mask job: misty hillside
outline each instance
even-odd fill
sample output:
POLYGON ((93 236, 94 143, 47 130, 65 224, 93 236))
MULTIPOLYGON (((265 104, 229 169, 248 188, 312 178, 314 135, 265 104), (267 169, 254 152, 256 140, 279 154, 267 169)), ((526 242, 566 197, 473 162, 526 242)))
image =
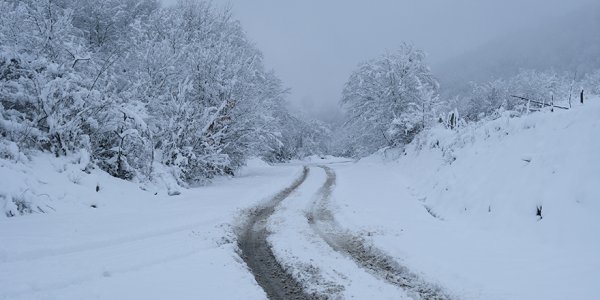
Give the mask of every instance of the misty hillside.
POLYGON ((554 20, 549 18, 546 23, 535 28, 527 28, 499 38, 481 47, 434 67, 434 72, 440 81, 444 94, 451 95, 465 91, 471 81, 480 82, 500 78, 505 78, 516 74, 520 69, 553 70, 559 72, 573 72, 577 71, 579 75, 590 72, 600 67, 600 30, 600 5, 592 5, 554 20))

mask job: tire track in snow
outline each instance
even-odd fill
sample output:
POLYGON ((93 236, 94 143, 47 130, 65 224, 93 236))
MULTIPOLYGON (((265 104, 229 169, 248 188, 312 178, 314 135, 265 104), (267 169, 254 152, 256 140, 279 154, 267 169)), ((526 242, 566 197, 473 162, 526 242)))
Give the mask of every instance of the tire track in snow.
POLYGON ((266 221, 275 212, 275 207, 292 193, 304 182, 308 175, 309 169, 305 165, 302 175, 290 186, 276 194, 266 206, 258 207, 257 210, 250 214, 247 224, 238 236, 238 246, 241 251, 241 256, 254 276, 258 284, 263 288, 269 299, 317 299, 316 296, 309 295, 304 292, 301 284, 294 279, 278 262, 267 239, 269 233, 266 228, 266 221))
POLYGON ((336 183, 336 174, 330 167, 324 166, 318 166, 324 169, 327 175, 327 179, 320 190, 318 199, 314 204, 307 216, 308 221, 316 232, 335 250, 348 256, 353 260, 361 267, 367 270, 375 276, 406 291, 412 297, 416 299, 452 299, 452 297, 444 292, 440 287, 426 282, 417 275, 412 272, 406 267, 401 265, 391 257, 375 247, 360 236, 355 236, 351 232, 340 227, 335 220, 334 215, 329 209, 331 194, 336 183))
POLYGON ((0 253, 0 264, 13 262, 41 260, 58 256, 63 256, 78 253, 92 251, 119 246, 162 237, 192 230, 206 224, 204 221, 154 231, 123 236, 116 238, 102 240, 92 241, 80 244, 61 247, 51 247, 38 249, 31 251, 25 251, 18 253, 14 253, 6 254, 0 253))

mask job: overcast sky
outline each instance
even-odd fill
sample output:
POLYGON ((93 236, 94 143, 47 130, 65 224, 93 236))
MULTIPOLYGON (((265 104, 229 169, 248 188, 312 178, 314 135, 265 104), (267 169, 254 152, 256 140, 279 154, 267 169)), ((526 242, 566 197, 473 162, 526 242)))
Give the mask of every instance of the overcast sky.
MULTIPOLYGON (((344 83, 357 64, 394 48, 404 41, 410 42, 428 52, 429 62, 434 65, 478 46, 494 38, 524 27, 532 27, 541 22, 567 13, 581 6, 598 0, 375 0, 368 1, 345 0, 212 0, 217 5, 230 5, 249 36, 264 53, 267 67, 273 69, 292 91, 289 99, 310 111, 322 111, 329 112, 337 105, 344 83)), ((169 5, 177 0, 162 0, 169 5)))

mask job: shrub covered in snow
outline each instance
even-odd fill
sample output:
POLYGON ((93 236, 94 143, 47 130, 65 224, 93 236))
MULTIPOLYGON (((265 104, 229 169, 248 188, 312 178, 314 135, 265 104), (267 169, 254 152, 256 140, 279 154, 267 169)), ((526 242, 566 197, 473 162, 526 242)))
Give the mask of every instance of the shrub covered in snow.
POLYGON ((295 118, 286 110, 284 100, 285 90, 278 78, 264 68, 261 53, 246 36, 238 22, 233 19, 229 10, 216 8, 207 2, 184 1, 173 7, 161 8, 158 2, 153 0, 83 1, 0 1, 0 38, 0 138, 4 155, 9 155, 16 144, 20 149, 48 151, 57 156, 69 155, 85 149, 93 163, 117 178, 149 180, 154 174, 156 162, 167 166, 182 185, 199 182, 218 175, 231 174, 250 156, 262 156, 275 161, 318 151, 315 139, 307 135, 306 143, 296 146, 296 137, 308 132, 320 135, 322 131, 312 129, 313 124, 295 118), (297 126, 306 128, 302 130, 289 130, 297 126), (282 151, 290 154, 277 155, 282 151))

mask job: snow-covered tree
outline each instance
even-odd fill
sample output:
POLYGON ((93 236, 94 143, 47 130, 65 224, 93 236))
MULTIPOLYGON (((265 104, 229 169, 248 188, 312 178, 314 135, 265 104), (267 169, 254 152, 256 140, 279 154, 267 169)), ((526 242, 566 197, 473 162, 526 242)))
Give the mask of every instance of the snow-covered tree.
POLYGON ((439 103, 438 91, 439 85, 432 75, 429 68, 426 64, 424 52, 408 44, 403 44, 397 51, 386 54, 362 64, 351 75, 344 88, 341 102, 347 113, 347 119, 344 128, 347 141, 355 144, 354 154, 361 155, 371 153, 382 147, 391 147, 400 146, 411 141, 415 134, 427 126, 435 115, 436 107, 439 103))
POLYGON ((232 19, 229 11, 215 9, 207 2, 183 2, 172 8, 164 9, 150 17, 148 21, 134 26, 137 36, 135 56, 136 65, 135 74, 140 74, 140 78, 132 78, 134 82, 132 96, 139 95, 147 106, 151 119, 150 124, 156 141, 155 146, 159 153, 158 159, 163 163, 175 167, 174 171, 183 181, 200 181, 204 178, 222 174, 230 174, 243 163, 249 155, 259 155, 264 151, 268 151, 268 145, 276 143, 275 112, 282 104, 284 91, 280 81, 271 73, 264 70, 261 54, 246 37, 238 23, 232 19))
POLYGON ((588 94, 596 95, 600 95, 600 70, 597 70, 597 71, 587 74, 586 75, 582 81, 581 85, 580 83, 581 88, 585 90, 588 94))
POLYGON ((3 118, 0 128, 2 135, 12 139, 20 144, 52 151, 58 155, 62 154, 81 146, 82 122, 86 122, 85 115, 89 101, 94 101, 95 94, 87 88, 87 79, 74 69, 75 53, 80 52, 76 31, 70 23, 72 10, 61 8, 49 0, 42 1, 0 2, 4 14, 0 26, 0 102, 3 107, 3 118))
POLYGON ((116 176, 127 179, 151 179, 154 163, 167 165, 182 184, 201 182, 216 175, 231 174, 250 156, 266 156, 283 147, 293 149, 295 156, 300 149, 287 145, 294 142, 283 126, 290 126, 284 100, 286 91, 278 78, 264 68, 262 54, 245 35, 239 23, 233 19, 229 10, 216 8, 207 1, 182 1, 174 7, 161 8, 156 0, 36 0, 12 1, 2 0, 0 6, 3 15, 0 19, 0 137, 25 149, 47 150, 61 156, 84 148, 91 156, 91 163, 116 176))
POLYGON ((554 72, 541 72, 533 70, 523 70, 516 75, 510 78, 504 79, 499 79, 484 83, 471 83, 472 89, 468 95, 460 97, 454 104, 459 110, 466 120, 471 121, 479 120, 487 116, 491 116, 496 110, 510 110, 520 113, 526 112, 528 103, 530 109, 537 109, 543 106, 551 105, 551 103, 567 105, 569 96, 569 90, 572 83, 567 75, 561 75, 554 72))
POLYGON ((263 157, 268 161, 282 161, 301 158, 313 155, 324 155, 330 153, 332 146, 331 138, 333 134, 329 125, 317 120, 313 120, 299 113, 293 114, 283 110, 281 116, 277 118, 280 130, 278 133, 278 144, 273 146, 263 157))

